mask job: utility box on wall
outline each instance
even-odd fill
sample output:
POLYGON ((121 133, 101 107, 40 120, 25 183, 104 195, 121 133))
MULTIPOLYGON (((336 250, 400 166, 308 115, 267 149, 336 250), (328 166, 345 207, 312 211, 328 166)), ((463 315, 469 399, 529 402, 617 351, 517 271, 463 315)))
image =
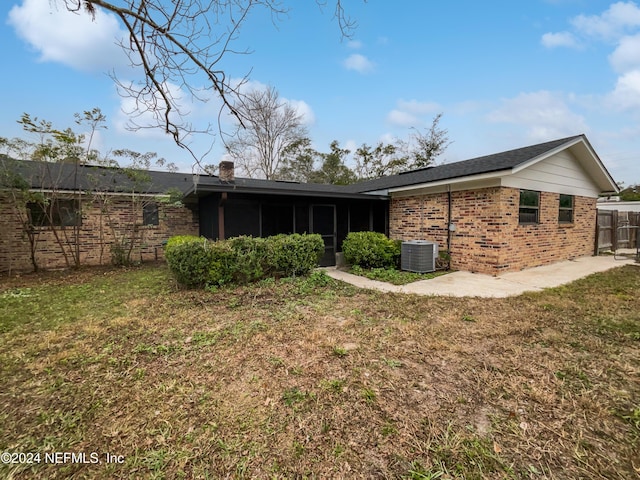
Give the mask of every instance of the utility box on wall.
POLYGON ((401 269, 407 271, 422 273, 434 272, 436 269, 436 260, 438 256, 438 243, 424 240, 402 241, 401 250, 401 269))

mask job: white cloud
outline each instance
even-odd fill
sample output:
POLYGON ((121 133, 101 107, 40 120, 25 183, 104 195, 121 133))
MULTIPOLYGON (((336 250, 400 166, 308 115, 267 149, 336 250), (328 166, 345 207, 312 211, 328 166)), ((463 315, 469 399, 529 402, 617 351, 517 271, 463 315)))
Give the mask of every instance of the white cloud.
POLYGON ((438 103, 432 102, 421 102, 415 99, 407 100, 401 99, 397 101, 397 107, 389 112, 387 116, 387 121, 393 125, 403 127, 419 127, 425 124, 424 117, 441 111, 442 109, 438 103))
MULTIPOLYGON (((114 122, 117 131, 121 133, 130 132, 135 128, 135 135, 150 138, 169 138, 163 129, 157 127, 164 124, 164 114, 165 110, 160 108, 156 110, 140 110, 141 104, 134 98, 124 96, 120 98, 120 110, 118 115, 114 122)), ((165 83, 163 87, 170 97, 174 99, 181 109, 188 113, 193 102, 193 99, 183 91, 177 84, 165 83)), ((178 124, 182 123, 177 112, 174 110, 170 115, 171 120, 178 124)), ((163 101, 158 93, 156 92, 157 104, 161 106, 163 101)), ((152 97, 146 99, 148 103, 152 97)))
POLYGON ((571 48, 579 48, 580 46, 575 36, 568 32, 561 32, 557 33, 546 33, 542 36, 541 41, 542 45, 548 48, 564 47, 571 48))
POLYGON ((368 73, 374 70, 375 64, 366 57, 360 54, 352 54, 344 60, 343 65, 349 70, 353 70, 363 74, 368 73))
POLYGON ((618 78, 615 88, 609 95, 607 98, 607 102, 614 108, 618 110, 627 110, 637 112, 640 107, 640 69, 638 69, 624 74, 618 78))
MULTIPOLYGON (((316 120, 313 110, 309 104, 302 100, 288 99, 284 97, 280 97, 280 101, 288 104, 294 108, 302 117, 303 123, 310 126, 314 124, 316 120)), ((272 87, 257 80, 248 80, 233 79, 230 84, 245 94, 253 91, 263 91, 272 87)), ((229 116, 229 123, 235 123, 235 117, 229 116)), ((216 103, 220 106, 220 101, 216 103)))
POLYGON ((407 101, 401 99, 397 102, 399 109, 414 114, 418 115, 422 115, 439 112, 441 110, 441 106, 434 102, 420 102, 414 99, 407 101))
POLYGON ((408 112, 396 109, 393 109, 387 116, 387 121, 392 124, 398 126, 405 127, 409 127, 414 126, 422 121, 416 116, 408 112))
POLYGON ((103 71, 128 66, 128 59, 116 42, 126 36, 115 16, 105 13, 98 8, 94 19, 83 11, 77 13, 67 12, 63 2, 51 2, 47 0, 23 0, 22 4, 14 6, 9 12, 8 22, 20 37, 31 45, 40 55, 40 60, 58 62, 83 71, 103 71))
POLYGON ((301 100, 289 100, 283 98, 283 101, 287 103, 296 110, 296 112, 302 117, 302 121, 305 125, 312 126, 315 122, 315 115, 312 109, 305 101, 301 100))
POLYGON ((640 67, 640 34, 635 34, 637 35, 623 37, 614 51, 609 58, 610 63, 617 72, 622 73, 630 71, 640 67))
POLYGON ((355 140, 349 139, 344 143, 345 144, 343 148, 348 150, 352 153, 356 151, 359 147, 359 146, 355 140))
POLYGON ((492 122, 514 124, 525 128, 529 139, 533 141, 543 141, 560 137, 573 135, 586 132, 588 128, 583 117, 571 111, 569 107, 562 96, 548 91, 541 91, 529 93, 523 93, 511 99, 504 99, 501 106, 487 115, 487 119, 492 122))
POLYGON ((580 15, 571 20, 572 25, 580 32, 585 35, 599 37, 605 39, 614 39, 623 35, 631 28, 635 28, 640 27, 640 8, 633 2, 621 2, 613 3, 605 12, 600 15, 580 15))
POLYGON ((396 136, 392 134, 387 132, 379 136, 379 141, 386 144, 393 144, 396 142, 397 138, 396 136))
POLYGON ((351 49, 356 49, 354 50, 360 49, 363 47, 363 43, 361 41, 357 40, 352 40, 347 43, 347 47, 351 49))

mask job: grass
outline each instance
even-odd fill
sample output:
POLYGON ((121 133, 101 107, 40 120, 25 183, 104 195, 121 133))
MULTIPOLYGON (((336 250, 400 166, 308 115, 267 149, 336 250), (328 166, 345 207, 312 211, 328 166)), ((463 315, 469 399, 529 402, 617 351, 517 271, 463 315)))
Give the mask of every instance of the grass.
POLYGON ((355 265, 349 268, 349 273, 350 273, 374 280, 390 283, 396 285, 405 285, 417 281, 431 279, 449 273, 444 271, 438 271, 430 273, 426 273, 422 274, 413 272, 399 270, 391 268, 379 268, 365 269, 359 266, 355 265))
POLYGON ((638 478, 640 441, 640 268, 631 265, 588 277, 570 285, 508 299, 423 297, 358 290, 321 274, 210 292, 178 290, 163 266, 128 269, 99 269, 27 276, 0 280, 0 452, 50 452, 99 453, 100 463, 0 464, 0 478, 30 479, 191 478, 399 478, 412 479, 551 478, 638 478), (123 462, 105 462, 106 454, 123 462))

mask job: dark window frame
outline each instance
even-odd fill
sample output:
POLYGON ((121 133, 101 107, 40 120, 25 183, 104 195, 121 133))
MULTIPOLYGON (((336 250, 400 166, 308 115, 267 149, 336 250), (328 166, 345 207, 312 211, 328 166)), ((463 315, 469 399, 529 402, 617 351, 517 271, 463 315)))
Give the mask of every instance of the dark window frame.
POLYGON ((562 224, 572 224, 574 221, 574 217, 575 199, 574 195, 560 194, 559 197, 559 201, 558 222, 562 224), (570 201, 570 206, 563 206, 563 198, 570 201), (563 215, 568 217, 568 219, 564 218, 563 220, 563 215))
POLYGON ((40 227, 44 228, 57 227, 77 227, 82 225, 81 205, 79 199, 61 198, 51 200, 45 204, 38 202, 28 202, 26 206, 29 222, 32 227, 40 227))
POLYGON ((539 191, 522 189, 520 190, 519 207, 519 225, 534 225, 540 223, 540 204, 541 194, 539 191), (528 201, 532 198, 535 198, 535 202, 528 201), (533 219, 530 218, 533 214, 533 219), (535 196, 531 195, 535 193, 535 196))
POLYGON ((143 203, 143 226, 159 226, 159 207, 158 203, 154 202, 143 203))

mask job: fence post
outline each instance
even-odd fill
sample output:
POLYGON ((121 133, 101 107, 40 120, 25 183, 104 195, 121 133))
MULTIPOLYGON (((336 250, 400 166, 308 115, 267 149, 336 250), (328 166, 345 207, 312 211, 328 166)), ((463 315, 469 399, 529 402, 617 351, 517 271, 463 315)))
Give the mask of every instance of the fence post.
POLYGON ((611 237, 612 243, 612 251, 615 253, 618 247, 618 234, 617 236, 618 230, 618 210, 613 210, 612 213, 612 233, 611 231, 612 239, 611 237))
POLYGON ((599 212, 597 208, 596 207, 595 217, 596 215, 595 229, 594 250, 594 256, 598 256, 599 254, 599 245, 600 231, 599 216, 599 212))

